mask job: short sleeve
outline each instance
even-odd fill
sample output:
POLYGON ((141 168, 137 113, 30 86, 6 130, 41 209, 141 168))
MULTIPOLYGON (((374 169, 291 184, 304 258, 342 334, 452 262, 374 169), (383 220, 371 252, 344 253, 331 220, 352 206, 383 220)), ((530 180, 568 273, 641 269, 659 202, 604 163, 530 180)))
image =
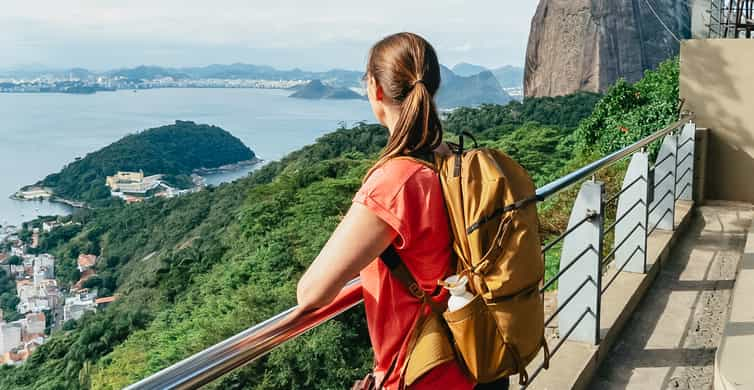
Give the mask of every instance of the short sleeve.
POLYGON ((393 228, 398 235, 395 242, 396 249, 403 249, 411 240, 411 232, 407 223, 409 217, 407 210, 412 205, 406 204, 407 193, 406 183, 410 181, 413 174, 422 167, 417 164, 403 164, 395 162, 389 162, 374 171, 353 198, 353 202, 362 204, 393 228))

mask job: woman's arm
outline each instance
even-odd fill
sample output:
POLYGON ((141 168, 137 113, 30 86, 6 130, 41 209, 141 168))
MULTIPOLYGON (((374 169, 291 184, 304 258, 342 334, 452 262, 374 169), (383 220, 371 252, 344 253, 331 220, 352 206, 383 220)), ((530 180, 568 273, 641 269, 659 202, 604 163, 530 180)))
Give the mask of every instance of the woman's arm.
POLYGON ((297 298, 300 312, 319 308, 328 304, 334 299, 346 283, 382 253, 398 234, 391 227, 365 206, 359 203, 353 203, 349 210, 319 254, 302 277, 297 286, 297 298))

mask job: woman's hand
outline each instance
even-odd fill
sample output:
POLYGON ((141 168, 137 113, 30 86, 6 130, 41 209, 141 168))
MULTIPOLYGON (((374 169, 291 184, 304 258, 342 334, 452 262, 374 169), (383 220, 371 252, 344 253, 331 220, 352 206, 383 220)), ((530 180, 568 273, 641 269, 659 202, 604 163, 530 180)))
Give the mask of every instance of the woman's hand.
POLYGON ((349 210, 319 254, 302 277, 297 286, 297 298, 300 311, 308 311, 322 307, 330 303, 345 285, 350 280, 382 253, 397 235, 393 229, 365 206, 359 203, 353 203, 349 210))

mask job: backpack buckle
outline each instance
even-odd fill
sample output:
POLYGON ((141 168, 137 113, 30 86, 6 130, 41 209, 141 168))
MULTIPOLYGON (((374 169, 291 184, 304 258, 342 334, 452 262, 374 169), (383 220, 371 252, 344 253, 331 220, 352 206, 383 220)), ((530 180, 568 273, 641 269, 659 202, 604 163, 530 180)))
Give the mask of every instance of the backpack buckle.
POLYGON ((425 294, 424 290, 420 288, 420 286, 416 283, 411 283, 408 287, 411 294, 420 299, 424 299, 425 295, 425 294))

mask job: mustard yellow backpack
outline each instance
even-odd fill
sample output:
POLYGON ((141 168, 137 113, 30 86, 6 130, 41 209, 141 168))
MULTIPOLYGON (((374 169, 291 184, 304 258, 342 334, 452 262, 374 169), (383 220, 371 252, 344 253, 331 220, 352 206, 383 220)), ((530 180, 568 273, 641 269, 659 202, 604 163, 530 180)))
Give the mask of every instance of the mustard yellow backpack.
POLYGON ((479 383, 488 383, 518 373, 520 385, 528 383, 527 364, 544 348, 545 368, 549 360, 544 334, 543 296, 539 291, 544 275, 544 263, 541 250, 534 184, 525 169, 501 151, 488 148, 463 149, 463 134, 458 145, 450 143, 452 155, 434 154, 432 163, 416 160, 434 168, 439 174, 453 236, 453 249, 457 259, 457 273, 468 276, 470 290, 476 298, 458 310, 449 312, 433 304, 418 286, 395 253, 383 253, 383 259, 397 278, 407 285, 410 292, 434 309, 428 317, 418 322, 409 343, 409 357, 401 375, 408 386, 430 369, 449 360, 453 353, 472 378, 479 383))

